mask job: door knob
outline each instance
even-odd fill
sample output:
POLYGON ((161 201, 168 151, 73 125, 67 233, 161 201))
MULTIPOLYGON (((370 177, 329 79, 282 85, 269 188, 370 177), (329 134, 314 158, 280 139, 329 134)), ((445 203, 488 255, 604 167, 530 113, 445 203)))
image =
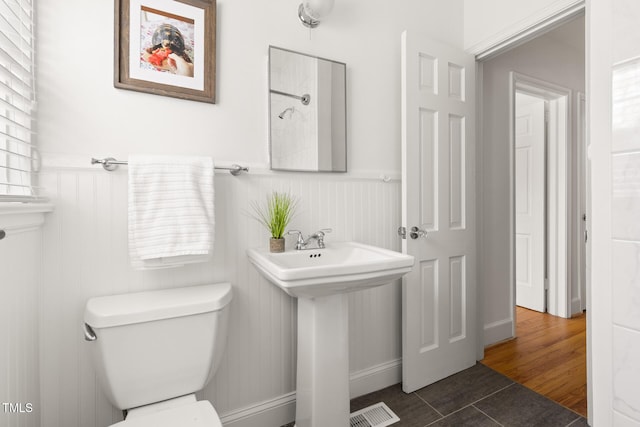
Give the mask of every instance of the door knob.
POLYGON ((412 240, 413 239, 417 239, 420 237, 425 237, 425 239, 427 235, 427 231, 416 226, 412 226, 409 234, 412 240))

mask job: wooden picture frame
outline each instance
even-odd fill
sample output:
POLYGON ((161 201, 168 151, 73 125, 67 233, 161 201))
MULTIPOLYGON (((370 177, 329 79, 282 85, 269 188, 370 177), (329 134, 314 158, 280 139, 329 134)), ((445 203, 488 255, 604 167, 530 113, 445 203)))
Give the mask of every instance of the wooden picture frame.
POLYGON ((119 88, 215 104, 215 56, 216 4, 215 0, 115 0, 115 36, 114 87, 119 88))

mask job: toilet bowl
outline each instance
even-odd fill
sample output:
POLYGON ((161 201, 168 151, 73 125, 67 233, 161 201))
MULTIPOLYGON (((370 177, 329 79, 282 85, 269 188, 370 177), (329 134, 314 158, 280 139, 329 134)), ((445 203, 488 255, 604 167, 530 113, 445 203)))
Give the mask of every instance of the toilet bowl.
POLYGON ((92 355, 99 382, 111 404, 127 412, 126 419, 111 427, 222 427, 218 414, 210 402, 196 400, 194 393, 206 386, 218 367, 225 347, 228 321, 228 307, 232 297, 232 289, 229 283, 207 285, 93 298, 88 301, 85 310, 85 338, 90 342, 92 355))

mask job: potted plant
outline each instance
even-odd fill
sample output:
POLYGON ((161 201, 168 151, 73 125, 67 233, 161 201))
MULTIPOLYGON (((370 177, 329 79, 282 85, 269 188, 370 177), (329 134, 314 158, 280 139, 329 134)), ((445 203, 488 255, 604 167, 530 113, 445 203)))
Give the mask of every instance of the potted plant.
POLYGON ((270 252, 284 252, 284 246, 285 242, 284 237, 285 230, 292 218, 297 206, 297 198, 287 193, 282 193, 275 191, 267 196, 265 205, 254 201, 252 205, 256 215, 254 217, 268 229, 271 234, 270 245, 270 252))

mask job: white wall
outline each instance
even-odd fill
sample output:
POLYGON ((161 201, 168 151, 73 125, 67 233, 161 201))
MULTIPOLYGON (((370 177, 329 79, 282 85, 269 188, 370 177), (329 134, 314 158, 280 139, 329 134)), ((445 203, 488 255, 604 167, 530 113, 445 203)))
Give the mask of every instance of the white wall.
MULTIPOLYGON (((314 31, 305 30, 296 17, 297 1, 217 1, 217 104, 212 105, 114 89, 112 72, 113 2, 42 0, 38 3, 39 141, 45 164, 41 182, 57 207, 45 227, 41 353, 42 419, 44 427, 101 427, 121 418, 119 413, 109 405, 96 381, 80 329, 85 301, 92 296, 227 280, 234 284, 235 296, 226 358, 214 380, 201 395, 212 400, 228 425, 278 426, 293 419, 293 394, 295 386, 295 302, 264 280, 247 262, 245 248, 264 244, 268 234, 248 217, 249 202, 263 197, 272 189, 289 189, 302 198, 303 209, 293 226, 308 232, 327 226, 336 230, 326 240, 353 239, 399 250, 395 229, 399 224, 399 181, 384 183, 377 178, 383 173, 399 177, 400 34, 403 29, 426 31, 442 40, 462 47, 462 0, 448 2, 415 0, 390 7, 381 1, 338 1, 331 16, 314 31), (87 165, 91 156, 125 158, 137 152, 211 155, 221 163, 237 162, 254 167, 251 174, 234 178, 227 174, 216 174, 216 250, 213 263, 161 272, 140 272, 129 269, 126 244, 126 172, 109 173, 87 165), (268 163, 267 45, 271 44, 347 63, 348 174, 293 174, 256 171, 268 163)), ((388 286, 350 296, 350 315, 352 391, 363 393, 400 381, 400 287, 388 286)))
POLYGON ((510 72, 514 71, 578 91, 584 91, 584 52, 561 42, 553 31, 492 59, 482 63, 483 80, 482 89, 482 147, 478 150, 479 200, 480 221, 479 252, 479 277, 482 294, 485 328, 485 344, 490 344, 510 337, 513 328, 509 248, 510 241, 509 226, 509 129, 508 125, 510 72))
POLYGON ((485 0, 481 1, 473 0, 464 0, 464 14, 465 20, 464 49, 473 54, 481 54, 490 49, 500 46, 510 39, 526 39, 531 36, 531 32, 538 25, 551 25, 561 17, 571 15, 582 7, 584 0, 485 0))
POLYGON ((2 275, 0 282, 0 427, 39 427, 41 417, 39 351, 39 318, 40 296, 39 284, 41 276, 42 236, 41 226, 44 221, 44 214, 27 211, 18 206, 8 208, 4 207, 0 214, 0 229, 7 234, 0 242, 0 261, 2 261, 2 275))
POLYGON ((593 0, 588 4, 590 33, 589 80, 588 84, 590 157, 592 163, 593 239, 593 274, 589 312, 591 313, 591 385, 593 392, 592 425, 640 426, 640 396, 636 390, 640 380, 640 303, 638 299, 640 234, 637 219, 640 215, 640 193, 638 189, 638 175, 640 147, 637 136, 640 131, 637 112, 640 69, 638 62, 640 33, 636 23, 640 17, 640 5, 634 0, 593 0))
POLYGON ((420 30, 457 46, 462 46, 462 1, 406 1, 392 7, 380 0, 338 1, 331 15, 313 32, 302 26, 297 17, 297 1, 237 1, 221 0, 217 1, 217 104, 211 105, 113 89, 113 2, 88 2, 77 0, 43 0, 38 2, 39 142, 43 154, 79 156, 83 161, 90 156, 112 156, 123 159, 135 152, 209 154, 222 161, 240 161, 254 165, 265 165, 267 161, 267 48, 270 44, 347 63, 347 79, 349 171, 398 171, 400 167, 399 150, 399 37, 404 29, 420 30))

